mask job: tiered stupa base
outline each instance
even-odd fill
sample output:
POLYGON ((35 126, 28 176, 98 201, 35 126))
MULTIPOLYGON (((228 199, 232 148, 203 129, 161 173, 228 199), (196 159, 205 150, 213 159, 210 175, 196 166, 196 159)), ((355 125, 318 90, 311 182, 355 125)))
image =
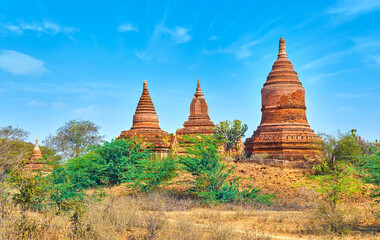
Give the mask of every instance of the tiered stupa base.
POLYGON ((253 137, 246 139, 245 146, 245 150, 250 154, 253 158, 261 156, 270 159, 283 159, 293 161, 311 161, 317 158, 320 153, 320 151, 318 143, 321 139, 315 135, 315 133, 310 129, 292 127, 288 129, 278 129, 276 132, 272 129, 259 129, 255 131, 253 137))

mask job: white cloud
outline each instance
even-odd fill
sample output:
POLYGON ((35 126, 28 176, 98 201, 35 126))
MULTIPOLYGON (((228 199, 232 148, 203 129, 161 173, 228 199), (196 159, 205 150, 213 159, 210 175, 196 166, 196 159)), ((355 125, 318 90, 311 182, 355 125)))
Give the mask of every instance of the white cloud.
POLYGON ((338 93, 337 96, 339 98, 360 98, 370 96, 370 94, 368 93, 360 94, 354 93, 356 94, 344 93, 338 93))
POLYGON ((33 100, 27 103, 27 105, 31 107, 40 107, 45 105, 47 103, 35 100, 33 100))
POLYGON ((97 115, 99 111, 98 107, 94 105, 91 105, 87 107, 78 108, 73 111, 73 114, 77 117, 87 117, 97 115))
POLYGON ((354 110, 354 108, 350 107, 346 107, 342 106, 338 108, 338 111, 345 112, 349 112, 354 110))
POLYGON ((49 34, 54 35, 59 33, 63 33, 69 36, 74 33, 80 30, 76 29, 78 28, 70 27, 64 27, 52 22, 46 21, 41 22, 43 23, 31 23, 21 22, 18 24, 13 24, 15 23, 10 24, 0 23, 0 28, 9 32, 15 33, 18 34, 22 34, 26 31, 33 31, 35 32, 49 34))
POLYGON ((138 28, 134 26, 130 23, 122 23, 124 24, 119 25, 117 29, 119 32, 123 32, 134 31, 138 32, 139 30, 138 28))
POLYGON ((380 55, 376 55, 378 56, 372 56, 372 58, 374 62, 374 66, 380 67, 380 55))
POLYGON ((172 48, 173 44, 179 44, 188 42, 192 39, 188 32, 191 30, 183 27, 176 27, 172 29, 167 27, 163 23, 156 25, 153 35, 152 35, 146 48, 141 51, 135 53, 137 57, 143 60, 150 60, 154 59, 158 61, 163 61, 167 60, 166 53, 168 49, 172 48))
POLYGON ((217 40, 219 38, 217 36, 213 35, 211 36, 210 36, 208 40, 211 41, 217 40))
POLYGON ((45 63, 42 61, 31 56, 16 51, 10 50, 1 50, 0 55, 0 68, 5 71, 17 76, 22 76, 26 75, 35 76, 40 76, 46 72, 45 63))
POLYGON ((364 14, 375 11, 380 10, 380 1, 378 0, 338 0, 338 1, 334 6, 330 8, 325 11, 326 13, 334 16, 335 18, 335 22, 333 23, 337 24, 353 19, 363 14, 364 14))
POLYGON ((66 106, 66 104, 64 102, 60 101, 56 102, 54 102, 50 105, 52 105, 52 108, 57 109, 65 108, 66 106))
POLYGON ((175 43, 185 43, 191 40, 191 36, 187 33, 191 30, 186 28, 177 26, 173 29, 167 28, 165 25, 161 24, 157 26, 156 25, 155 34, 153 34, 157 37, 162 34, 168 34, 171 36, 175 43))
POLYGON ((249 58, 252 54, 251 50, 250 48, 262 42, 262 38, 258 40, 252 41, 242 44, 239 45, 235 43, 230 46, 226 48, 220 48, 212 50, 204 50, 203 53, 207 55, 224 54, 234 54, 236 58, 236 59, 241 60, 249 58))

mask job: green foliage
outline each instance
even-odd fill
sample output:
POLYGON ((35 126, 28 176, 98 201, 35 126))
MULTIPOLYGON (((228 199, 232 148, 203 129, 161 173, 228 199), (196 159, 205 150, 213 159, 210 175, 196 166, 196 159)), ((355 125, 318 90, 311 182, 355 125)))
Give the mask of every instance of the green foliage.
POLYGON ((49 184, 46 178, 40 173, 32 173, 31 171, 18 168, 14 168, 9 176, 9 181, 14 188, 15 188, 19 191, 13 195, 13 199, 15 203, 20 205, 25 211, 27 209, 32 210, 42 210, 48 198, 48 194, 47 189, 49 184))
POLYGON ((65 125, 61 127, 57 130, 56 135, 49 135, 44 142, 47 146, 53 149, 64 157, 69 158, 78 157, 86 151, 90 145, 96 144, 100 142, 103 137, 99 133, 100 126, 95 125, 92 121, 76 120, 72 120, 65 123, 65 125))
POLYGON ((321 142, 323 148, 326 156, 326 160, 329 164, 330 168, 332 166, 334 161, 345 161, 356 162, 359 156, 363 154, 366 148, 366 144, 356 135, 356 130, 354 129, 349 132, 344 134, 338 131, 337 136, 325 134, 319 135, 323 138, 323 142, 321 142))
POLYGON ((363 184, 360 178, 357 177, 357 170, 350 164, 342 162, 334 162, 333 168, 328 169, 325 165, 319 165, 323 167, 316 169, 322 169, 321 175, 316 175, 310 176, 308 184, 310 188, 314 189, 319 195, 321 200, 318 205, 317 212, 318 216, 326 222, 328 226, 328 230, 334 233, 341 234, 345 231, 342 221, 342 212, 337 207, 339 202, 348 197, 354 197, 363 191, 363 184))
POLYGON ((0 138, 6 139, 9 140, 14 140, 25 141, 29 135, 29 132, 26 131, 20 128, 16 128, 12 126, 9 126, 5 127, 1 127, 0 130, 0 138))
POLYGON ((77 189, 85 189, 102 185, 106 185, 110 186, 125 183, 131 183, 128 185, 144 191, 150 191, 170 179, 175 176, 176 161, 166 158, 159 159, 154 156, 150 149, 144 147, 140 142, 135 139, 116 140, 106 142, 102 145, 96 145, 91 147, 88 154, 78 158, 69 159, 61 169, 57 169, 52 175, 56 175, 60 183, 68 183, 77 189))
POLYGON ((376 152, 372 155, 364 155, 361 160, 361 168, 363 169, 363 173, 365 181, 368 183, 374 184, 377 188, 373 190, 372 194, 370 195, 374 198, 377 199, 377 202, 380 202, 380 152, 376 152))
MULTIPOLYGON (((200 200, 206 203, 233 202, 234 201, 246 199, 265 199, 260 197, 257 193, 261 190, 251 187, 243 191, 240 191, 239 179, 235 176, 233 176, 234 167, 228 167, 228 165, 221 160, 221 157, 218 153, 218 147, 220 143, 215 137, 202 135, 199 137, 194 137, 188 136, 184 138, 192 145, 186 148, 186 154, 183 156, 179 156, 179 161, 182 165, 183 169, 191 173, 196 178, 193 183, 193 187, 191 190, 200 200)), ((268 199, 267 203, 269 203, 269 195, 268 199)))
POLYGON ((319 164, 317 164, 313 166, 313 170, 314 170, 316 175, 325 175, 329 173, 330 169, 328 163, 329 162, 324 161, 319 164))
POLYGON ((234 120, 233 123, 227 120, 222 122, 221 122, 215 126, 214 130, 214 134, 217 139, 221 141, 224 145, 225 151, 229 151, 230 152, 233 146, 237 146, 237 143, 242 136, 243 138, 246 131, 247 131, 248 127, 247 125, 238 120, 234 120))
POLYGON ((335 208, 337 203, 345 196, 353 196, 361 192, 363 185, 361 180, 356 176, 357 170, 353 167, 347 164, 343 163, 337 163, 334 167, 328 174, 311 176, 310 178, 313 182, 312 188, 318 193, 326 200, 335 208))
POLYGON ((176 175, 175 171, 177 167, 177 163, 174 158, 170 157, 166 158, 157 158, 149 159, 144 158, 139 160, 136 166, 135 173, 135 179, 133 182, 133 186, 145 192, 149 192, 161 185, 162 183, 167 181, 175 177, 176 175))

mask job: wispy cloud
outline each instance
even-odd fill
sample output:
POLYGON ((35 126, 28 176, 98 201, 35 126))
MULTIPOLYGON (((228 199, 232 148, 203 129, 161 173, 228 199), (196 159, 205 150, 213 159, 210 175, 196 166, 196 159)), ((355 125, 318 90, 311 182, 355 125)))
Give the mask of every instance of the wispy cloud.
POLYGON ((353 46, 345 50, 340 51, 331 53, 320 58, 305 64, 302 68, 305 69, 309 69, 320 68, 327 65, 333 64, 340 61, 345 57, 353 54, 357 54, 361 57, 363 62, 372 67, 380 67, 380 34, 375 33, 371 35, 352 38, 353 46))
POLYGON ((214 40, 218 39, 218 37, 214 35, 213 35, 211 36, 210 36, 208 40, 210 41, 214 41, 214 40))
POLYGON ((361 94, 356 93, 352 94, 354 93, 338 93, 336 96, 339 98, 358 98, 367 97, 371 95, 369 93, 365 93, 361 94))
POLYGON ((325 12, 328 14, 332 15, 334 18, 334 24, 339 24, 353 19, 363 14, 364 14, 375 11, 380 10, 380 1, 378 0, 338 0, 336 4, 332 7, 328 8, 325 12))
POLYGON ((187 33, 191 30, 186 28, 177 26, 175 28, 171 29, 162 24, 160 24, 156 26, 155 32, 155 36, 159 36, 163 34, 169 34, 172 38, 175 43, 185 43, 191 40, 191 36, 187 33))
POLYGON ((338 111, 343 112, 349 112, 354 110, 354 108, 350 107, 346 107, 342 106, 338 108, 338 111))
POLYGON ((59 109, 66 108, 66 104, 65 103, 61 101, 56 101, 58 102, 54 102, 51 104, 52 108, 57 109, 59 109))
POLYGON ((46 103, 41 101, 33 100, 27 103, 27 105, 31 107, 40 107, 45 105, 46 103))
POLYGON ((345 71, 340 71, 328 73, 323 73, 315 75, 312 75, 314 76, 308 78, 308 81, 312 84, 325 79, 328 78, 336 76, 340 74, 345 73, 350 71, 352 70, 343 70, 345 71))
POLYGON ((237 58, 235 59, 242 60, 248 58, 252 55, 252 52, 250 48, 261 43, 263 39, 258 39, 260 40, 256 40, 248 42, 243 44, 239 44, 235 43, 225 48, 219 48, 211 50, 204 49, 203 53, 207 55, 224 54, 232 54, 237 58))
POLYGON ((124 23, 120 25, 119 25, 117 29, 120 32, 126 32, 133 31, 137 32, 139 31, 138 27, 134 26, 130 23, 124 23))
POLYGON ((38 23, 28 23, 21 21, 21 22, 16 24, 14 23, 0 23, 0 29, 5 33, 14 33, 20 35, 27 31, 31 31, 39 33, 43 33, 53 35, 60 33, 66 34, 67 36, 71 37, 71 35, 79 31, 79 29, 72 27, 64 27, 57 24, 49 21, 45 21, 38 23))
POLYGON ((379 55, 373 56, 372 57, 372 58, 374 62, 373 66, 374 65, 376 67, 380 67, 380 53, 379 55))
POLYGON ((323 57, 310 62, 306 64, 301 68, 305 69, 310 69, 319 68, 326 65, 334 63, 339 61, 340 58, 344 56, 353 52, 355 50, 353 49, 350 49, 342 51, 339 52, 335 52, 327 55, 323 57))
POLYGON ((82 117, 84 118, 96 115, 100 112, 98 111, 100 111, 98 106, 96 105, 91 105, 87 107, 83 107, 75 109, 72 113, 74 116, 78 117, 82 117))
POLYGON ((169 28, 162 23, 161 23, 156 26, 154 31, 145 50, 137 52, 136 55, 139 58, 143 60, 150 60, 155 59, 159 61, 166 60, 165 54, 168 50, 174 44, 180 44, 189 42, 191 40, 191 36, 189 34, 190 28, 181 27, 177 26, 174 28, 169 28))
POLYGON ((34 76, 40 76, 46 72, 45 63, 42 61, 33 57, 20 52, 15 51, 11 50, 0 50, 0 69, 10 73, 17 76, 23 76, 27 75, 34 76))

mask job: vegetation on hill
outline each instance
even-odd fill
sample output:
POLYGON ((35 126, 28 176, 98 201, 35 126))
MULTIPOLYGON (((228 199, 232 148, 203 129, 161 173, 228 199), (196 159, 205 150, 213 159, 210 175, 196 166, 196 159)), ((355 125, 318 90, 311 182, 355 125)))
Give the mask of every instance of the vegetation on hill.
MULTIPOLYGON (((168 239, 176 235, 171 229, 166 237, 160 231, 170 224, 164 220, 162 212, 158 212, 157 207, 144 213, 148 199, 154 194, 160 194, 166 197, 152 200, 162 208, 163 201, 176 201, 199 206, 212 206, 212 210, 217 205, 232 204, 241 207, 262 203, 261 208, 272 204, 277 207, 273 194, 266 194, 257 187, 243 187, 232 163, 228 163, 218 151, 221 141, 220 137, 210 136, 186 137, 190 144, 184 155, 177 156, 170 154, 166 157, 157 157, 148 146, 134 138, 99 143, 100 138, 90 144, 86 131, 77 131, 69 127, 60 130, 69 132, 59 136, 72 136, 77 145, 71 145, 71 154, 57 149, 59 154, 53 149, 41 146, 44 157, 54 168, 35 171, 24 169, 25 162, 31 155, 33 144, 25 142, 28 133, 22 129, 10 127, 0 128, 0 165, 1 169, 0 188, 0 238, 40 238, 46 229, 43 224, 37 226, 34 216, 39 216, 43 219, 63 219, 69 226, 68 238, 98 239, 106 236, 94 228, 102 229, 101 224, 113 229, 111 235, 118 239, 123 235, 125 227, 142 229, 144 238, 151 239, 162 237, 168 239), (105 191, 116 188, 129 189, 121 195, 129 198, 138 198, 144 203, 135 210, 131 205, 121 205, 120 201, 105 191), (185 190, 173 192, 166 186, 174 183, 183 184, 185 190), (115 210, 129 208, 123 212, 129 217, 121 217, 115 210), (188 176, 186 181, 175 182, 174 178, 188 176), (138 211, 143 217, 138 220, 132 220, 138 211), (66 157, 74 156, 62 162, 61 154, 66 157), (94 213, 91 208, 97 209, 102 212, 94 213), (6 226, 10 226, 14 231, 8 231, 6 226), (16 218, 17 222, 12 222, 12 217, 16 218), (98 218, 109 220, 101 222, 98 218)), ((366 194, 365 188, 372 190, 370 196, 379 202, 380 192, 380 143, 361 140, 354 130, 344 134, 340 133, 336 136, 326 135, 324 145, 325 157, 322 162, 314 167, 314 173, 307 178, 307 186, 316 192, 315 214, 310 218, 311 226, 318 226, 319 231, 342 235, 347 233, 352 228, 349 220, 353 210, 349 212, 344 211, 345 204, 354 202, 356 198, 366 194)), ((212 233, 220 230, 213 230, 196 236, 211 237, 212 233)), ((235 233, 230 232, 227 238, 235 238, 235 233)), ((96 129, 91 134, 100 137, 96 129)), ((312 230, 304 228, 303 233, 312 230)), ((173 209, 178 205, 174 204, 169 209, 173 209)))

